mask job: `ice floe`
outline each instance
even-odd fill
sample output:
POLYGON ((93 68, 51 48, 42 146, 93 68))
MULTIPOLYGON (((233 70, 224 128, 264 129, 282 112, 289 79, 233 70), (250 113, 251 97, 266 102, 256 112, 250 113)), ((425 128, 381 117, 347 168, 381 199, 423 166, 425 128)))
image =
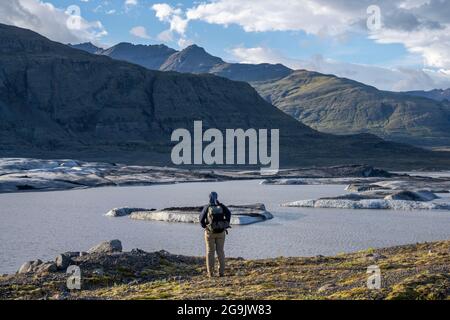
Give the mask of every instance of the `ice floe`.
POLYGON ((124 207, 122 208, 116 208, 112 209, 105 214, 105 216, 112 217, 120 217, 129 215, 135 212, 150 211, 154 211, 155 209, 136 208, 124 207))
MULTIPOLYGON (((139 220, 172 222, 191 223, 199 223, 199 215, 203 207, 199 206, 197 207, 183 207, 167 208, 159 210, 136 208, 130 208, 126 207, 122 208, 116 208, 109 211, 105 216, 116 217, 129 215, 131 219, 139 220)), ((272 214, 266 210, 264 204, 252 204, 248 205, 232 205, 228 206, 232 214, 231 219, 231 225, 246 225, 264 221, 274 218, 272 214)))
POLYGON ((340 184, 359 183, 366 182, 364 183, 372 182, 376 182, 383 178, 370 177, 366 178, 345 177, 347 178, 341 177, 335 178, 293 178, 271 179, 266 179, 260 182, 260 184, 265 185, 313 185, 336 184, 340 184))
POLYGON ((399 200, 377 199, 349 200, 344 199, 320 199, 316 200, 301 200, 283 204, 283 206, 288 207, 320 208, 356 209, 379 209, 402 210, 450 210, 450 203, 440 202, 427 202, 419 201, 399 200))

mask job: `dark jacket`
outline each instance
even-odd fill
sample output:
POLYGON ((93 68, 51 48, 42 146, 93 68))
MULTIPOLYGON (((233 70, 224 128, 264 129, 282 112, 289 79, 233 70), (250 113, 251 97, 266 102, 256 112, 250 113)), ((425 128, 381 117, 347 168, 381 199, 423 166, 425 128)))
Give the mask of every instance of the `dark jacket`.
MULTIPOLYGON (((206 228, 207 224, 207 214, 209 206, 211 206, 211 204, 207 204, 203 209, 200 215, 200 223, 202 227, 202 228, 206 228)), ((222 207, 222 208, 224 212, 226 220, 229 222, 230 222, 231 218, 231 213, 229 209, 224 205, 221 203, 218 204, 222 207)))

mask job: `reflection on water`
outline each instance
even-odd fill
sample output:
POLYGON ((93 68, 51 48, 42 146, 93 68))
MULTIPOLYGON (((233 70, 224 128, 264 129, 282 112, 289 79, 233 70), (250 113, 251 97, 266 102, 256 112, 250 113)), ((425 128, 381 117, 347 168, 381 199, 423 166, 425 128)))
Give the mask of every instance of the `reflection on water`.
POLYGON ((209 192, 213 190, 219 192, 219 198, 226 204, 243 204, 261 202, 276 216, 273 220, 248 226, 235 226, 230 230, 226 244, 226 251, 229 256, 251 258, 258 258, 282 256, 296 256, 327 255, 375 247, 435 240, 448 239, 450 234, 450 211, 434 212, 430 211, 410 212, 375 210, 357 210, 286 208, 278 206, 284 202, 343 194, 344 185, 308 186, 303 185, 283 186, 260 185, 258 181, 231 181, 233 182, 199 183, 137 187, 113 187, 79 190, 33 193, 0 194, 0 273, 15 272, 24 261, 35 259, 53 259, 57 253, 72 250, 86 250, 103 240, 120 239, 126 251, 137 247, 148 251, 165 250, 173 253, 189 255, 203 255, 204 247, 201 229, 198 225, 140 221, 134 221, 128 218, 107 218, 102 215, 112 208, 125 206, 155 208, 195 205, 206 203, 209 192))

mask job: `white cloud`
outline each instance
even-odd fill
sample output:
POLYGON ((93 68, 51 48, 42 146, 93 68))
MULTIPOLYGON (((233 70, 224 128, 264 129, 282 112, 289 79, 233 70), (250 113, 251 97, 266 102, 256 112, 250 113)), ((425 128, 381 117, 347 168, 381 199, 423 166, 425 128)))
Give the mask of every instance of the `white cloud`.
POLYGON ((350 32, 358 32, 381 44, 394 43, 402 44, 410 53, 422 56, 424 66, 428 68, 442 69, 442 72, 450 72, 450 6, 446 0, 294 0, 274 1, 270 0, 217 0, 196 4, 183 12, 163 3, 153 6, 157 16, 162 21, 170 23, 170 30, 184 35, 189 21, 198 20, 213 24, 227 25, 234 24, 241 26, 246 32, 283 31, 300 31, 319 36, 335 36, 340 37, 350 32), (383 24, 382 29, 372 32, 367 31, 366 22, 368 17, 366 8, 373 4, 379 5, 381 12, 383 24))
POLYGON ((158 34, 157 38, 159 41, 166 42, 172 42, 173 40, 173 34, 170 30, 166 30, 158 34))
POLYGON ((268 48, 262 47, 244 48, 246 47, 236 47, 229 51, 238 62, 255 64, 264 62, 269 63, 281 63, 293 69, 305 69, 352 79, 366 84, 374 86, 382 90, 400 91, 419 90, 429 90, 435 88, 446 88, 450 87, 450 74, 440 71, 426 69, 418 70, 405 67, 391 68, 359 64, 340 62, 324 58, 320 55, 316 55, 306 60, 294 59, 288 58, 277 52, 268 48))
POLYGON ((155 12, 155 16, 161 21, 169 22, 172 16, 176 15, 180 15, 182 12, 180 8, 176 9, 167 4, 163 3, 158 3, 153 5, 152 4, 152 8, 155 12))
POLYGON ((88 21, 82 18, 83 13, 81 11, 80 28, 75 29, 68 29, 67 22, 70 17, 65 11, 65 9, 58 9, 50 3, 37 0, 9 0, 7 1, 0 1, 0 22, 6 24, 13 25, 19 27, 30 29, 43 35, 55 41, 66 43, 76 43, 88 41, 97 42, 101 37, 106 35, 107 33, 100 21, 88 21))
POLYGON ((249 48, 240 46, 242 47, 236 47, 230 50, 232 55, 238 62, 251 64, 270 63, 274 64, 281 63, 291 68, 296 69, 302 68, 302 64, 301 60, 294 59, 290 59, 275 51, 269 48, 261 47, 253 47, 249 48))
POLYGON ((180 48, 183 48, 193 43, 190 40, 186 39, 185 35, 189 20, 184 17, 183 11, 179 8, 175 8, 167 4, 163 3, 158 3, 151 6, 151 8, 155 11, 155 16, 161 21, 169 24, 169 29, 162 32, 158 35, 158 40, 165 42, 171 42, 175 40, 175 34, 178 38, 177 43, 180 48))
POLYGON ((137 27, 133 27, 130 31, 130 34, 137 37, 145 39, 150 39, 150 37, 147 33, 146 28, 142 26, 135 26, 137 27))
POLYGON ((162 3, 156 3, 151 8, 155 11, 155 15, 160 21, 169 23, 170 25, 169 31, 177 33, 181 35, 185 35, 184 34, 188 25, 188 19, 182 18, 183 12, 180 8, 174 8, 168 4, 162 3))
POLYGON ((285 0, 281 2, 270 0, 249 0, 245 1, 237 0, 221 0, 208 3, 204 3, 187 10, 186 16, 190 20, 201 20, 209 23, 225 25, 234 24, 240 25, 246 32, 303 30, 309 33, 316 34, 338 34, 348 29, 352 24, 356 22, 358 17, 352 12, 341 11, 326 3, 322 3, 316 0, 285 0))
POLYGON ((431 67, 450 70, 450 25, 446 25, 441 28, 432 30, 426 29, 407 30, 384 29, 384 28, 370 35, 370 38, 373 39, 379 43, 387 44, 392 43, 402 43, 410 52, 420 54, 423 58, 424 65, 431 67))
POLYGON ((401 1, 399 5, 399 8, 410 9, 419 7, 430 3, 430 0, 403 0, 405 1, 401 1))
POLYGON ((179 47, 180 48, 182 49, 194 44, 194 42, 192 40, 184 38, 180 38, 177 43, 179 47))
POLYGON ((186 30, 188 24, 188 20, 184 19, 177 15, 175 15, 171 18, 170 25, 170 30, 178 33, 179 34, 184 34, 186 30))
POLYGON ((125 6, 135 6, 139 3, 138 2, 137 0, 125 0, 125 6))

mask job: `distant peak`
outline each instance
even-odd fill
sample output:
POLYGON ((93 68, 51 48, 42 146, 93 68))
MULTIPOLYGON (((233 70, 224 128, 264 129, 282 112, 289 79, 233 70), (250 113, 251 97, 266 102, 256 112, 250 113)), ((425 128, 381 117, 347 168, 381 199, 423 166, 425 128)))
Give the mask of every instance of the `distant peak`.
POLYGON ((134 44, 127 42, 121 42, 117 44, 113 47, 128 46, 134 46, 134 44))
POLYGON ((184 56, 189 56, 202 57, 206 59, 213 59, 211 58, 218 59, 222 60, 221 59, 212 55, 205 50, 204 48, 194 44, 187 47, 181 51, 179 51, 179 55, 184 56))
POLYGON ((95 46, 90 42, 83 42, 81 43, 68 43, 69 46, 95 46))
POLYGON ((121 42, 115 45, 116 46, 128 46, 135 47, 139 46, 144 47, 158 47, 169 48, 166 45, 162 44, 135 44, 128 42, 121 42))
POLYGON ((73 44, 68 44, 70 47, 82 50, 93 54, 99 51, 103 50, 104 49, 100 47, 95 45, 91 42, 83 42, 85 43, 73 44))
POLYGON ((202 47, 199 46, 195 44, 191 44, 193 45, 190 45, 183 49, 182 51, 199 51, 206 52, 206 50, 202 47))

